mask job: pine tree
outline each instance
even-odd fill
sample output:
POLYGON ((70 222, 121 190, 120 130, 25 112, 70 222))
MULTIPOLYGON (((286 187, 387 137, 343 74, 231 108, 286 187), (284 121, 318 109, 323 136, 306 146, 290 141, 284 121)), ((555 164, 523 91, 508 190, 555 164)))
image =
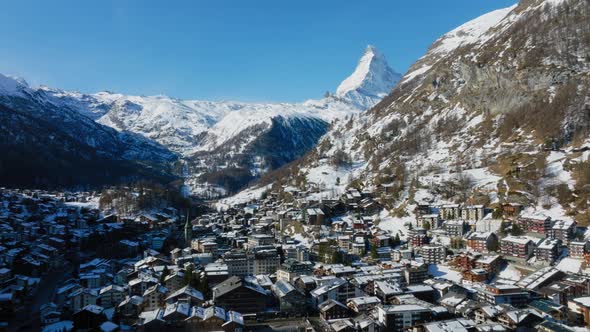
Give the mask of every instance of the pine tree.
POLYGON ((510 234, 513 236, 518 236, 523 234, 524 232, 518 224, 514 223, 512 226, 510 234))
POLYGON ((336 264, 340 263, 340 255, 339 250, 334 250, 332 254, 332 264, 336 264))
POLYGON ((375 245, 371 245, 370 253, 371 257, 371 258, 375 259, 379 258, 378 257, 377 249, 375 245))

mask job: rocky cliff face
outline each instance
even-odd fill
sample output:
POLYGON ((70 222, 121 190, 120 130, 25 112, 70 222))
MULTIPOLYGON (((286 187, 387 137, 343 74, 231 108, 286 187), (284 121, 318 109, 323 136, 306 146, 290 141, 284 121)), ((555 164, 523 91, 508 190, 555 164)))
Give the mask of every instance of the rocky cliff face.
MULTIPOLYGON (((490 204, 518 202, 530 208, 560 218, 578 218, 586 221, 588 217, 588 150, 590 146, 590 31, 590 4, 583 0, 527 1, 490 13, 465 24, 438 39, 424 56, 413 65, 389 95, 367 113, 336 124, 313 152, 292 169, 294 173, 313 177, 314 172, 329 165, 341 173, 340 180, 356 186, 374 186, 384 182, 396 183, 398 196, 389 206, 402 212, 418 201, 466 201, 490 204), (333 165, 333 156, 343 154, 351 161, 346 165, 333 165)), ((345 185, 329 182, 322 185, 338 190, 345 185)))

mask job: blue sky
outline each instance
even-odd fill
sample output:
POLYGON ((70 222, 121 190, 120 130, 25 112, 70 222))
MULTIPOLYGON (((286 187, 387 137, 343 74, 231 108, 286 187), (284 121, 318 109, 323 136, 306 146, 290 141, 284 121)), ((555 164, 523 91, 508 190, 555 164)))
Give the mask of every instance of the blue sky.
POLYGON ((0 13, 0 30, 2 34, 0 58, 0 73, 23 76, 34 85, 41 84, 85 92, 108 90, 123 93, 145 95, 164 94, 180 98, 220 100, 267 101, 298 101, 319 97, 326 91, 334 91, 339 83, 352 72, 366 45, 373 44, 384 53, 393 69, 403 73, 442 34, 467 21, 489 11, 511 5, 516 0, 454 0, 374 1, 314 0, 280 1, 276 0, 234 1, 161 1, 139 0, 71 1, 4 1, 0 13))

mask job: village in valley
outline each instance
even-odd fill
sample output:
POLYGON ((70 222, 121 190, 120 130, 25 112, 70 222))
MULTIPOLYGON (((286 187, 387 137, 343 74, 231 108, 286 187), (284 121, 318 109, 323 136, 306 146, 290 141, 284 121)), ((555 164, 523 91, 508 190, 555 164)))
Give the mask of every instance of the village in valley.
POLYGON ((10 189, 0 189, 0 303, 2 330, 85 331, 364 331, 580 331, 590 324, 590 245, 584 228, 571 219, 558 220, 540 213, 527 213, 519 203, 505 203, 495 206, 415 202, 411 215, 400 218, 388 214, 384 203, 393 187, 383 184, 366 190, 351 187, 329 199, 314 194, 314 188, 303 190, 292 187, 267 187, 257 198, 232 204, 203 202, 181 209, 167 193, 151 194, 152 188, 136 187, 106 189, 101 192, 56 192, 10 189))

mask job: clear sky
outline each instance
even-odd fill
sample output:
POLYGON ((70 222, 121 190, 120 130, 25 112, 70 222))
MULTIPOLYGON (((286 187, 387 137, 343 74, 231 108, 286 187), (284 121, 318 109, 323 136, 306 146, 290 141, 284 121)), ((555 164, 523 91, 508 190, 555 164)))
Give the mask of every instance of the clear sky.
POLYGON ((381 1, 361 0, 249 0, 170 1, 132 0, 72 1, 23 1, 3 1, 0 13, 0 73, 23 76, 33 85, 43 84, 55 87, 86 92, 106 90, 130 94, 147 95, 162 94, 188 99, 263 101, 298 101, 320 97, 326 91, 334 91, 339 83, 352 72, 366 45, 375 45, 386 57, 395 70, 403 73, 442 34, 469 20, 492 10, 509 6, 517 0, 385 0, 381 1))

